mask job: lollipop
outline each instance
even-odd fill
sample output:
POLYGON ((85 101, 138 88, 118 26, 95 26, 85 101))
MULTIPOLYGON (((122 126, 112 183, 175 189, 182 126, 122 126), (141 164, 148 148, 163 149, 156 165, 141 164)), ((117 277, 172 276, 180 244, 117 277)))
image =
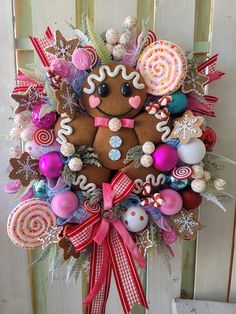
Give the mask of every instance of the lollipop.
POLYGON ((173 43, 166 41, 156 41, 145 48, 138 61, 137 67, 142 75, 146 83, 148 92, 153 95, 160 96, 173 93, 175 91, 180 88, 186 76, 187 68, 187 61, 184 53, 181 48, 180 48, 173 43))
POLYGON ((27 200, 21 203, 13 209, 8 218, 7 228, 8 234, 13 243, 20 247, 27 248, 33 248, 40 247, 43 243, 38 239, 43 236, 47 230, 48 226, 55 226, 56 222, 56 217, 50 209, 45 201, 36 198, 32 198, 34 199, 27 200))
POLYGON ((89 52, 92 59, 91 63, 91 67, 93 67, 98 61, 98 55, 95 49, 91 46, 87 46, 83 47, 85 49, 89 52))
MULTIPOLYGON (((152 30, 148 30, 148 36, 144 43, 143 42, 143 47, 145 48, 152 43, 154 43, 156 40, 157 39, 155 34, 152 30)), ((138 44, 139 38, 141 34, 142 33, 139 33, 136 38, 136 45, 138 44)))
POLYGON ((53 131, 54 130, 43 129, 45 128, 39 128, 41 129, 37 129, 34 134, 34 141, 39 145, 43 145, 48 146, 54 143, 55 139, 55 137, 53 131))

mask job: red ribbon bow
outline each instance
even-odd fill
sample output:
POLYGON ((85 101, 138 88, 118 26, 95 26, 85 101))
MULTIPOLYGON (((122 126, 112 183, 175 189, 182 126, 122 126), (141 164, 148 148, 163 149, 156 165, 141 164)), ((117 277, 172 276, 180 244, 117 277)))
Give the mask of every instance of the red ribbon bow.
MULTIPOLYGON (((92 244, 92 249, 90 265, 89 292, 87 298, 82 302, 87 305, 87 314, 104 314, 108 296, 111 277, 111 271, 113 271, 118 291, 122 305, 125 314, 128 314, 131 310, 133 305, 136 303, 148 308, 147 301, 134 263, 133 256, 136 260, 141 268, 145 268, 145 260, 129 233, 118 218, 108 220, 99 213, 92 216, 80 224, 67 230, 66 234, 75 247, 77 252, 84 250, 88 245, 92 244)), ((127 177, 121 170, 113 179, 111 184, 103 183, 104 205, 104 212, 108 211, 114 205, 126 198, 130 194, 134 187, 134 182, 127 177)))

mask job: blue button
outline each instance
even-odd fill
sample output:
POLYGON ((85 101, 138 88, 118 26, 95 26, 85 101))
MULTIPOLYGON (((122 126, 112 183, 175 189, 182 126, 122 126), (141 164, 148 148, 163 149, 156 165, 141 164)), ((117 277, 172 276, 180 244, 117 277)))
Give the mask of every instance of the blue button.
POLYGON ((113 161, 116 161, 120 159, 121 157, 121 152, 117 149, 114 149, 110 150, 109 154, 109 158, 113 161))
POLYGON ((122 144, 122 140, 120 136, 112 136, 109 141, 110 146, 113 148, 117 148, 121 146, 122 144))

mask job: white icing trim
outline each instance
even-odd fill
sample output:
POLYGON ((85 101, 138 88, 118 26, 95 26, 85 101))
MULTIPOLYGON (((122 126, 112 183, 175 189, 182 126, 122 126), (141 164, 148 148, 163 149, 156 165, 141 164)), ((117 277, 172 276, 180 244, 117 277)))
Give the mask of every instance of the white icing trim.
POLYGON ((136 194, 142 193, 141 192, 143 188, 143 186, 142 188, 144 182, 143 181, 142 179, 136 179, 135 182, 134 180, 135 186, 132 192, 136 194))
POLYGON ((73 120, 68 117, 67 117, 63 119, 60 124, 61 128, 58 132, 57 141, 60 145, 64 144, 68 142, 65 136, 68 136, 72 134, 73 132, 73 130, 71 126, 70 126, 66 124, 69 123, 73 120))
POLYGON ((168 122, 168 120, 165 120, 160 122, 156 124, 156 130, 159 132, 164 132, 161 137, 162 141, 165 142, 169 141, 172 138, 170 137, 169 136, 171 132, 170 127, 166 125, 168 122))
POLYGON ((139 83, 140 75, 137 71, 134 71, 127 75, 126 67, 122 64, 118 64, 115 68, 113 72, 111 70, 109 66, 108 65, 104 65, 100 67, 99 71, 99 75, 95 74, 91 74, 87 77, 87 81, 90 87, 91 88, 83 88, 84 93, 89 94, 95 93, 94 92, 96 87, 93 81, 94 80, 101 82, 105 80, 106 76, 105 71, 106 71, 108 76, 113 78, 117 76, 121 70, 122 74, 122 77, 126 80, 133 80, 133 84, 136 89, 142 89, 146 86, 142 83, 139 83))
POLYGON ((78 185, 81 190, 86 192, 86 195, 90 195, 96 188, 96 184, 92 183, 86 184, 87 182, 87 177, 84 175, 79 175, 75 181, 73 181, 73 185, 78 185))
MULTIPOLYGON (((145 182, 146 182, 150 183, 152 187, 158 187, 159 185, 163 185, 165 182, 165 176, 164 174, 160 174, 156 177, 152 174, 150 174, 146 176, 145 182)), ((136 194, 140 194, 143 188, 143 185, 144 183, 142 179, 137 179, 134 181, 135 185, 135 186, 132 192, 136 194)))

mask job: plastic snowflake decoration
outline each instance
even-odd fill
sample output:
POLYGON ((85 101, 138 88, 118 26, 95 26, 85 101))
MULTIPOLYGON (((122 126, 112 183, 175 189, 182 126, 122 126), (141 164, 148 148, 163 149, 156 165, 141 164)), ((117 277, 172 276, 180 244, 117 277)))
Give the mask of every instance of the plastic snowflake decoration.
POLYGON ((197 138, 201 136, 202 135, 202 131, 200 127, 203 123, 204 122, 204 118, 200 116, 194 116, 192 112, 192 111, 189 110, 185 112, 185 113, 182 117, 178 118, 174 121, 174 128, 171 134, 172 138, 179 138, 180 142, 184 144, 188 143, 191 138, 197 138))

